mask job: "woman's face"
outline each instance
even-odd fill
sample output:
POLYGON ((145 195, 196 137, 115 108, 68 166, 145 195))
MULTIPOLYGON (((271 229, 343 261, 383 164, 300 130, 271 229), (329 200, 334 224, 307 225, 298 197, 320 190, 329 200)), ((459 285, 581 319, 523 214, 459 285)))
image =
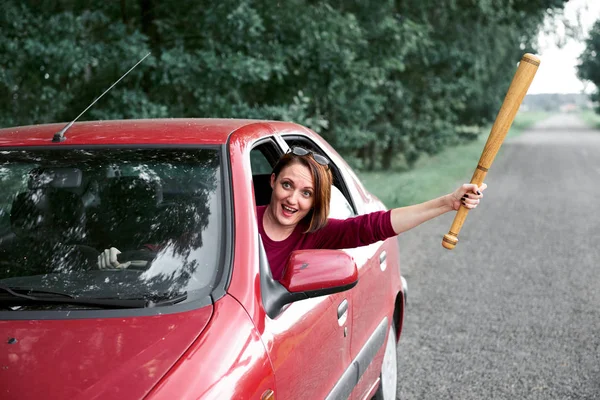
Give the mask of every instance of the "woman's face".
POLYGON ((274 173, 271 177, 271 186, 273 190, 270 205, 271 210, 277 222, 284 226, 294 226, 300 222, 310 211, 314 202, 314 187, 312 174, 306 166, 297 163, 293 163, 281 170, 276 179, 274 173))

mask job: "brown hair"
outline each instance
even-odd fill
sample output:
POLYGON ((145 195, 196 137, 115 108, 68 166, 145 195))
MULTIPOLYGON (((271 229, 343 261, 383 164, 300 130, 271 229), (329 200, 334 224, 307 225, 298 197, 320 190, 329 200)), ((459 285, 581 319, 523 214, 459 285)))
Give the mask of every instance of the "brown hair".
POLYGON ((333 181, 332 174, 328 166, 321 165, 309 154, 301 156, 291 153, 285 153, 278 161, 274 167, 272 172, 276 179, 281 171, 285 168, 296 163, 304 166, 308 168, 313 179, 314 187, 314 200, 312 209, 304 219, 308 223, 308 227, 305 233, 310 233, 322 228, 327 224, 327 220, 329 213, 331 193, 331 188, 333 181))

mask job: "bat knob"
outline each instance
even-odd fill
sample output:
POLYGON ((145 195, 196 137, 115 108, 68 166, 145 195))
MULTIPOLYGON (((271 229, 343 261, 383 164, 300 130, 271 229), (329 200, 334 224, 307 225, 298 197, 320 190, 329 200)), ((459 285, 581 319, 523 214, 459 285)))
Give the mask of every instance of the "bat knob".
POLYGON ((450 250, 454 249, 454 248, 458 242, 458 237, 453 234, 449 233, 444 235, 442 242, 443 247, 450 250))

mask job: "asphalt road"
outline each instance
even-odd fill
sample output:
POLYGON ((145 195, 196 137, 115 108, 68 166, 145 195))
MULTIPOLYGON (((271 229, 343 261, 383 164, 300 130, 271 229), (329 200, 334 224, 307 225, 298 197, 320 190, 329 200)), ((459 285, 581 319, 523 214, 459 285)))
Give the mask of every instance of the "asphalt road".
POLYGON ((479 207, 470 213, 460 234, 458 246, 452 252, 442 248, 441 239, 450 227, 454 215, 447 214, 400 236, 402 271, 409 284, 409 303, 399 347, 399 399, 600 399, 600 131, 590 130, 574 115, 556 115, 513 139, 505 141, 486 178, 488 188, 479 207))

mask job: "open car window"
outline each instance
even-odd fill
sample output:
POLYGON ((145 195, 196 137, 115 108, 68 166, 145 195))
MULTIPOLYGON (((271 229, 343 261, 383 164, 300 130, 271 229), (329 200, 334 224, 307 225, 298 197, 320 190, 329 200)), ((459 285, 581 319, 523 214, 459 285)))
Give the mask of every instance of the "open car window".
MULTIPOLYGON (((333 160, 330 160, 329 167, 332 173, 333 179, 329 218, 345 219, 357 215, 351 201, 350 193, 340 170, 333 160)), ((283 137, 289 147, 300 146, 322 155, 328 156, 318 145, 307 137, 296 135, 284 135, 283 137)))
POLYGON ((217 147, 188 150, 164 149, 3 150, 0 154, 0 286, 57 292, 78 297, 128 299, 162 298, 185 293, 187 301, 208 295, 220 273, 224 238, 223 228, 221 158, 217 147), (98 254, 112 247, 118 248, 123 265, 130 261, 126 268, 98 268, 98 254))
MULTIPOLYGON (((270 186, 270 177, 272 169, 279 156, 273 143, 267 142, 257 146, 250 152, 256 205, 265 205, 269 203, 272 190, 270 186), (265 154, 270 155, 270 162, 265 155, 265 154)), ((332 161, 330 165, 334 179, 334 186, 332 186, 329 218, 345 219, 356 215, 354 209, 346 196, 342 190, 346 189, 337 166, 332 161)), ((284 138, 290 146, 298 145, 313 150, 320 154, 325 154, 315 144, 307 139, 296 136, 284 138)))

